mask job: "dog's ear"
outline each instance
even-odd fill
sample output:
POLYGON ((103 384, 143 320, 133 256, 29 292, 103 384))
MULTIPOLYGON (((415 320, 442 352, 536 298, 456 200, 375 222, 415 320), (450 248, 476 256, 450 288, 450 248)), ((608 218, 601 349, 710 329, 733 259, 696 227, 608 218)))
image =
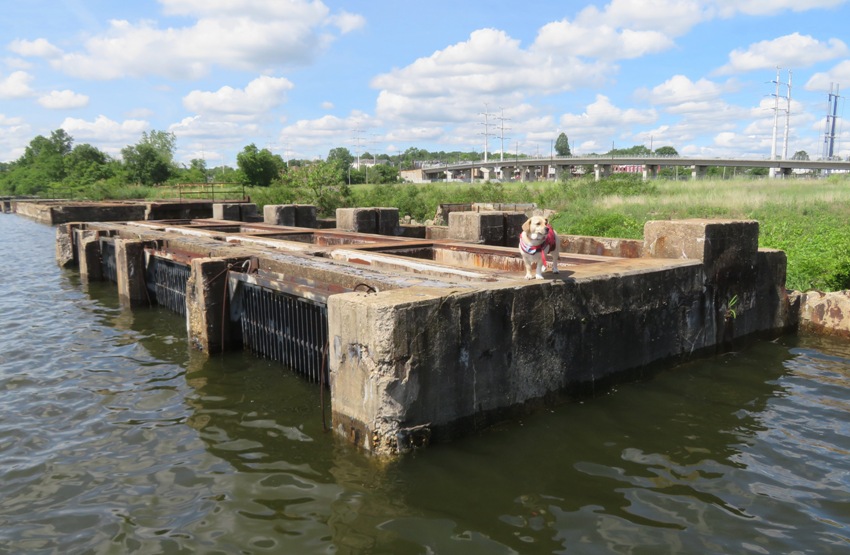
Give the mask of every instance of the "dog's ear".
POLYGON ((549 221, 548 218, 544 218, 544 222, 547 226, 549 225, 549 221))
POLYGON ((529 217, 522 226, 522 230, 527 233, 531 230, 530 229, 531 220, 529 217))

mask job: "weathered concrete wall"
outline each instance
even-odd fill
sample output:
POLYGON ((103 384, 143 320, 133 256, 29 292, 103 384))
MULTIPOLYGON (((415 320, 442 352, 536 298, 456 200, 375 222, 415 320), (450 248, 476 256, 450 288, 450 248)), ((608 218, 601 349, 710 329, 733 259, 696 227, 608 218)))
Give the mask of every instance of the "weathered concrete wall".
POLYGON ((143 204, 123 203, 62 203, 46 201, 40 202, 26 201, 15 203, 15 212, 40 222, 52 225, 74 222, 101 221, 105 222, 143 220, 145 216, 145 208, 143 204))
POLYGON ((559 234, 562 253, 584 254, 628 258, 638 258, 643 256, 644 241, 631 239, 595 237, 559 234))
POLYGON ((785 253, 757 249, 757 223, 690 221, 647 225, 647 253, 664 259, 641 258, 573 267, 558 280, 522 285, 501 283, 450 292, 416 288, 371 294, 351 293, 329 297, 330 374, 335 432, 374 453, 393 454, 430 440, 449 438, 486 425, 503 411, 513 411, 574 388, 594 388, 628 372, 642 372, 656 365, 732 348, 736 341, 754 334, 777 333, 787 326, 790 304, 785 289, 785 253))
POLYGON ((833 292, 808 291, 803 293, 797 292, 793 295, 800 302, 800 329, 820 334, 829 335, 850 339, 850 290, 843 291, 833 292))

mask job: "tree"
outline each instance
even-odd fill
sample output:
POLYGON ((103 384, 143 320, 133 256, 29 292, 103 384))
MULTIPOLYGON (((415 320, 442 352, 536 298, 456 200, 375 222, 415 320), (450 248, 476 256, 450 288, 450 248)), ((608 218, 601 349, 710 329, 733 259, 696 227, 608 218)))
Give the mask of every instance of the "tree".
POLYGON ((147 186, 164 183, 177 171, 173 163, 173 157, 176 139, 174 133, 153 130, 149 133, 144 131, 140 140, 136 145, 126 147, 121 151, 125 170, 129 179, 137 183, 147 186))
POLYGON ((570 156, 571 154, 568 138, 566 134, 562 132, 560 134, 555 142, 554 149, 558 156, 570 156))
POLYGON ((327 162, 335 165, 342 173, 346 173, 355 159, 354 157, 348 149, 343 147, 337 147, 329 151, 327 158, 327 162))
POLYGON ((73 148, 64 158, 64 165, 66 174, 65 181, 71 185, 89 185, 98 181, 110 178, 114 175, 113 161, 106 154, 90 144, 84 143, 73 148))
POLYGON ((286 164, 280 155, 274 154, 266 148, 259 150, 254 143, 246 146, 237 156, 237 165, 244 175, 247 183, 257 186, 269 186, 275 180, 280 178, 286 168, 286 164))
POLYGON ((810 159, 808 154, 805 150, 801 150, 801 151, 794 152, 796 153, 792 156, 792 160, 802 160, 806 161, 810 159))
POLYGON ((333 214, 336 208, 344 206, 350 202, 352 192, 343 178, 343 173, 335 163, 322 161, 292 168, 283 176, 281 180, 284 187, 294 190, 294 197, 302 199, 307 203, 315 205, 320 214, 328 215, 333 214))
POLYGON ((655 155, 660 156, 676 157, 680 155, 674 147, 670 146, 664 146, 655 150, 655 155))

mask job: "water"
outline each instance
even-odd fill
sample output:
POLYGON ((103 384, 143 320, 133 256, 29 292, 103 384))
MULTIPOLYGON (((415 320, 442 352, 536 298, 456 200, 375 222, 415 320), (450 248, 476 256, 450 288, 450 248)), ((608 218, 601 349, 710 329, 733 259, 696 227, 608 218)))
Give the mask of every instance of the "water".
POLYGON ((850 343, 793 335, 718 358, 686 364, 642 383, 624 385, 604 395, 498 425, 469 439, 431 447, 395 464, 380 464, 323 431, 320 391, 277 365, 239 353, 207 358, 188 347, 182 318, 162 309, 121 310, 113 284, 80 285, 76 271, 60 270, 54 262, 54 229, 10 214, 0 217, 0 426, 0 553, 304 553, 457 554, 848 553, 850 542, 850 343))

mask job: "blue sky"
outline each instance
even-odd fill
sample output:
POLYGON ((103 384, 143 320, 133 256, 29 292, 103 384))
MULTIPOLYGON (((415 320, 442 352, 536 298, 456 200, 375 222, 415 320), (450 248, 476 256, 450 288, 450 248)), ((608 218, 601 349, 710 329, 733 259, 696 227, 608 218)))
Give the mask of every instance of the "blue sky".
MULTIPOLYGON (((804 150, 813 158, 822 156, 829 91, 850 89, 850 0, 710 0, 516 1, 284 0, 29 0, 5 5, 0 32, 0 161, 16 160, 33 137, 63 127, 77 144, 89 143, 117 157, 123 147, 137 143, 145 130, 175 133, 179 163, 202 157, 209 167, 235 164, 235 155, 251 142, 288 158, 324 158, 332 148, 345 147, 353 153, 394 154, 412 147, 450 151, 504 152, 548 155, 558 134, 565 132, 576 155, 642 144, 652 148, 670 145, 686 156, 769 158, 773 143, 778 156, 804 150), (779 129, 773 142, 775 113, 779 129)), ((850 156, 850 128, 844 125, 844 99, 840 99, 836 155, 850 156)))

